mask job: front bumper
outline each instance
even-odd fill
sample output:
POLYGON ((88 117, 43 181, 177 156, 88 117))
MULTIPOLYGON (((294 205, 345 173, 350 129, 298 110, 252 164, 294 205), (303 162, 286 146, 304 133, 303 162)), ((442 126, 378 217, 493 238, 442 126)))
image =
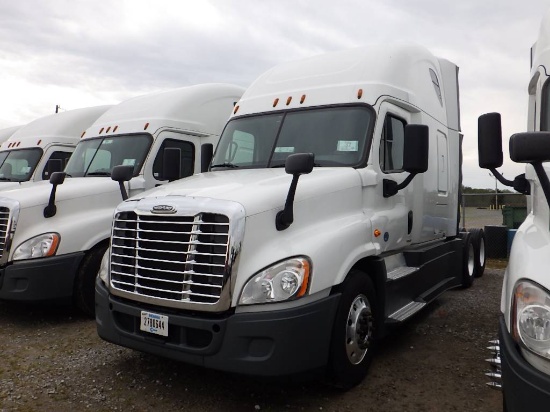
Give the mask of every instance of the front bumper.
POLYGON ((13 262, 0 270, 0 300, 27 301, 64 300, 72 298, 74 280, 80 263, 84 255, 83 251, 71 254, 13 262))
POLYGON ((100 337, 110 342, 133 349, 180 361, 220 370, 258 376, 281 376, 304 372, 324 367, 328 359, 333 322, 340 295, 333 295, 315 302, 295 308, 265 312, 226 314, 218 316, 167 310, 161 307, 142 306, 137 302, 119 299, 110 295, 102 281, 98 278, 96 285, 96 312, 97 330, 100 337), (166 338, 140 331, 141 309, 169 316, 168 334, 166 338))
POLYGON ((503 316, 501 314, 499 322, 499 341, 500 341, 503 393, 507 409, 506 412, 523 411, 547 411, 550 404, 550 376, 545 374, 531 366, 522 356, 517 345, 508 332, 503 316))

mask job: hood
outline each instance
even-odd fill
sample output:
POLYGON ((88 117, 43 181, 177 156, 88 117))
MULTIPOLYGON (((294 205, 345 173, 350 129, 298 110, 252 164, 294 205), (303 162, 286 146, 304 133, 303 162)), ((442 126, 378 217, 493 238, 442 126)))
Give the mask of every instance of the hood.
MULTIPOLYGON (((62 185, 57 186, 56 193, 56 204, 76 198, 81 198, 92 195, 95 196, 107 193, 118 193, 120 202, 122 199, 120 192, 119 185, 108 177, 93 177, 71 178, 67 177, 62 185)), ((49 181, 45 180, 22 186, 17 186, 15 189, 0 191, 0 198, 8 198, 13 199, 19 202, 22 208, 33 207, 48 204, 52 186, 49 181)))
MULTIPOLYGON (((181 196, 218 199, 237 202, 245 208, 247 217, 275 208, 279 209, 284 206, 292 179, 291 175, 287 174, 283 168, 274 169, 257 169, 231 170, 203 173, 161 186, 129 199, 135 201, 144 198, 167 197, 166 202, 173 196, 181 196)), ((300 176, 295 197, 295 202, 319 196, 325 196, 330 193, 361 185, 361 180, 357 171, 352 168, 315 168, 310 174, 300 176)))

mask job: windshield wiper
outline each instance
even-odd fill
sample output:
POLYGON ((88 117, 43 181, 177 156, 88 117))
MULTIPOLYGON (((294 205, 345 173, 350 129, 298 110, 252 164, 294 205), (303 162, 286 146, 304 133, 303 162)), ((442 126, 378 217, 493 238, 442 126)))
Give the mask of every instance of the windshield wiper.
POLYGON ((227 163, 216 164, 211 166, 211 168, 222 168, 220 167, 229 168, 239 168, 239 166, 232 163, 226 162, 227 163))
POLYGON ((106 171, 97 171, 95 172, 90 172, 85 175, 87 176, 111 176, 111 173, 106 171))

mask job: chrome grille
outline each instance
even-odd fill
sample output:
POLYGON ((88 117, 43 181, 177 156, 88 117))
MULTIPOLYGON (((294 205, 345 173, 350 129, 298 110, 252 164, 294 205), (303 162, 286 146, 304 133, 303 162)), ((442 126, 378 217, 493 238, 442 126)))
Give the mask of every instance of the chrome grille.
POLYGON ((229 219, 226 215, 211 213, 200 213, 194 216, 142 215, 133 211, 116 213, 113 225, 110 271, 112 287, 121 291, 147 297, 178 302, 189 302, 203 304, 214 304, 219 301, 222 290, 229 276, 226 266, 229 242, 229 219))
POLYGON ((0 259, 3 257, 6 247, 10 225, 10 209, 6 207, 0 207, 0 259))

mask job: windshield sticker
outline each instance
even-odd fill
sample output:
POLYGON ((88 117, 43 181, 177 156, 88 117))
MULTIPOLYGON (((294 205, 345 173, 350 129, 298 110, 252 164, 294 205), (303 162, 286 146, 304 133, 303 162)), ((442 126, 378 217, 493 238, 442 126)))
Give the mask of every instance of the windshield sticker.
POLYGON ((114 143, 113 142, 113 140, 111 139, 107 140, 107 139, 103 141, 102 145, 106 145, 114 143))
POLYGON ((274 151, 276 153, 293 153, 295 149, 294 147, 276 147, 274 151))
POLYGON ((21 170, 22 173, 29 173, 31 169, 31 167, 29 166, 25 167, 22 167, 21 170))
POLYGON ((337 144, 337 151, 348 152, 357 152, 358 150, 358 141, 347 141, 339 140, 337 144))
POLYGON ((133 159, 124 159, 122 165, 128 165, 133 166, 135 165, 135 161, 137 160, 133 159))

